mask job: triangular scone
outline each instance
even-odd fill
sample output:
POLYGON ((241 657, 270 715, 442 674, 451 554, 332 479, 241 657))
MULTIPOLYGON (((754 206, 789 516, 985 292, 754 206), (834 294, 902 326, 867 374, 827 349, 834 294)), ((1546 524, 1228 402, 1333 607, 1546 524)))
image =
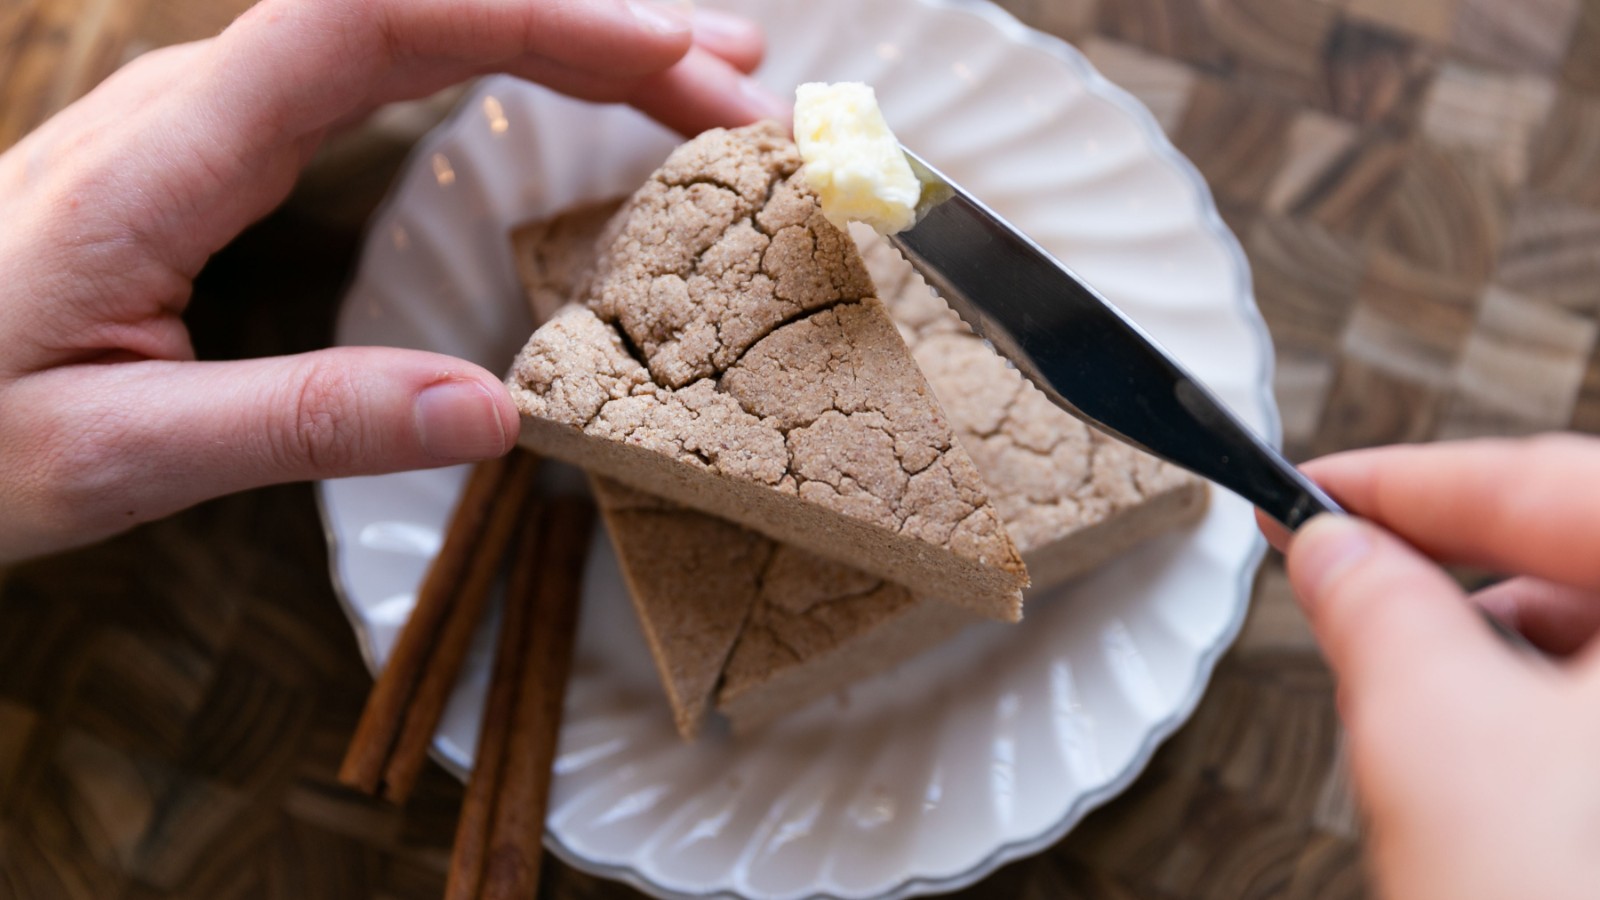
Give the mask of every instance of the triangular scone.
POLYGON ((515 362, 508 384, 524 418, 523 444, 541 452, 862 569, 993 618, 1017 620, 1027 573, 976 472, 872 286, 852 240, 827 222, 800 176, 798 153, 777 125, 710 131, 680 147, 607 225, 594 272, 580 292, 584 303, 568 307, 536 331, 515 362))
POLYGON ((980 619, 975 613, 953 604, 916 598, 910 590, 730 523, 597 476, 590 480, 681 736, 693 740, 713 701, 741 733, 897 664, 980 619))
POLYGON ((713 699, 727 661, 751 611, 776 544, 761 535, 714 516, 699 513, 624 486, 607 478, 595 477, 590 481, 613 545, 618 548, 650 548, 649 553, 619 552, 619 561, 633 603, 673 711, 676 728, 685 739, 693 739, 713 699))

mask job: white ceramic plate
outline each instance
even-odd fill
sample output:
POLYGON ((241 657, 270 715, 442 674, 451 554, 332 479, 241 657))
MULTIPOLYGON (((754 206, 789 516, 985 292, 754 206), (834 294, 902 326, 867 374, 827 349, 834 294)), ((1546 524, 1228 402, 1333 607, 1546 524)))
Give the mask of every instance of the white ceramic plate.
MULTIPOLYGON (((737 742, 716 730, 692 747, 679 743, 608 546, 596 537, 549 818, 548 845, 570 863, 665 897, 729 893, 753 897, 893 897, 952 890, 1059 839, 1090 809, 1123 789, 1196 704, 1214 663, 1238 630, 1262 546, 1244 502, 1220 492, 1198 528, 1159 540, 1066 589, 1031 598, 1023 626, 982 626, 922 658, 793 717, 754 739, 737 742)), ((1250 424, 1276 441, 1278 425, 1269 390, 1270 343, 1253 304, 1246 263, 1197 175, 1136 101, 1098 76, 1077 52, 986 5, 945 0, 826 0, 804 3, 705 1, 740 9, 766 22, 772 42, 761 80, 785 93, 802 80, 867 80, 901 138, 1066 260, 1171 349, 1250 424)), ((503 370, 530 330, 504 236, 510 224, 633 189, 676 141, 628 109, 589 107, 507 78, 489 78, 469 94, 456 114, 422 142, 374 222, 338 325, 338 342, 432 348, 503 370)), ((465 471, 459 468, 329 482, 320 486, 336 579, 370 663, 381 665, 404 618, 465 471)), ((437 757, 460 773, 470 764, 488 667, 486 628, 436 741, 437 757)))

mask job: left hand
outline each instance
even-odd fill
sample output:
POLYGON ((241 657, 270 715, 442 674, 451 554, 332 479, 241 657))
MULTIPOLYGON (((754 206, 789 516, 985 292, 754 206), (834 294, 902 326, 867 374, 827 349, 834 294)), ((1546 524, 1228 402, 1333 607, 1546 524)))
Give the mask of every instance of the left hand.
POLYGON ((475 75, 507 71, 589 101, 627 102, 684 133, 787 114, 786 107, 743 76, 762 55, 760 31, 741 19, 636 0, 264 0, 215 38, 149 53, 135 60, 0 156, 0 511, 0 562, 88 542, 218 495, 263 484, 436 466, 496 456, 511 448, 518 430, 517 415, 497 375, 455 358, 391 348, 337 348, 288 358, 197 363, 181 317, 196 274, 215 251, 282 201, 323 136, 387 101, 418 97, 475 75))

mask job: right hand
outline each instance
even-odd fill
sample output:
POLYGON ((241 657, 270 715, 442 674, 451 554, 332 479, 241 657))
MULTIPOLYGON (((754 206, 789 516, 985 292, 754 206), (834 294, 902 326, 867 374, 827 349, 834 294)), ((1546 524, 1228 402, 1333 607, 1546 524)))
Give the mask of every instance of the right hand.
POLYGON ((1304 471, 1365 521, 1328 515, 1316 518, 1288 540, 1288 573, 1339 684, 1339 706, 1348 731, 1352 778, 1369 827, 1369 856, 1379 895, 1403 900, 1592 900, 1600 895, 1600 640, 1600 440, 1567 436, 1388 448, 1343 454, 1308 464, 1304 471), (1469 565, 1518 576, 1469 598, 1432 560, 1469 565), (1543 659, 1510 648, 1487 629, 1469 605, 1476 602, 1552 655, 1543 659))

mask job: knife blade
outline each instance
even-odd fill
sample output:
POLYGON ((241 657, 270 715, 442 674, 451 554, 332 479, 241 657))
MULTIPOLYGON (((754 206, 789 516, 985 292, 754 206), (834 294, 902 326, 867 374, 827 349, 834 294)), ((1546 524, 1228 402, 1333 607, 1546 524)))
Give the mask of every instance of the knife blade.
POLYGON ((925 279, 967 323, 1058 406, 1086 422, 1240 495, 1292 531, 1319 512, 1339 512, 1338 505, 1236 416, 1151 337, 1073 271, 916 154, 902 147, 923 187, 914 226, 888 237, 925 279))
MULTIPOLYGON (((1320 512, 1343 513, 1338 504, 1235 416, 1164 348, 1068 267, 914 153, 901 146, 923 186, 913 227, 888 236, 936 292, 971 326, 1054 403, 1085 422, 1235 492, 1292 531, 1320 512)), ((1543 655, 1520 634, 1477 607, 1484 623, 1510 646, 1538 659, 1543 655)))

